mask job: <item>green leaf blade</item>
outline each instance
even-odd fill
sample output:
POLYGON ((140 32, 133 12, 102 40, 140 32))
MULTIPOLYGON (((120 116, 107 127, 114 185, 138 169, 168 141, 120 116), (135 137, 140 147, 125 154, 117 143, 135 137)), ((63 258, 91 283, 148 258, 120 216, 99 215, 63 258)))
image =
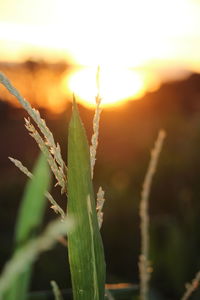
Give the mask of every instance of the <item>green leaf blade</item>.
MULTIPOLYGON (((21 203, 18 214, 15 232, 15 246, 14 253, 18 252, 21 248, 25 244, 32 238, 37 234, 42 221, 46 205, 46 199, 44 195, 49 188, 51 178, 49 168, 45 158, 41 153, 35 165, 33 173, 33 179, 28 180, 21 203)), ((32 266, 28 265, 24 272, 20 274, 12 284, 9 289, 5 294, 4 299, 7 300, 25 300, 27 295, 26 295, 28 290, 32 272, 32 266)))
POLYGON ((76 103, 74 103, 72 116, 69 127, 68 150, 68 215, 72 215, 76 223, 76 226, 72 234, 69 234, 68 239, 69 258, 71 271, 72 281, 74 300, 100 300, 104 299, 105 273, 105 264, 103 246, 98 225, 95 201, 91 176, 89 147, 84 128, 77 109, 76 103))

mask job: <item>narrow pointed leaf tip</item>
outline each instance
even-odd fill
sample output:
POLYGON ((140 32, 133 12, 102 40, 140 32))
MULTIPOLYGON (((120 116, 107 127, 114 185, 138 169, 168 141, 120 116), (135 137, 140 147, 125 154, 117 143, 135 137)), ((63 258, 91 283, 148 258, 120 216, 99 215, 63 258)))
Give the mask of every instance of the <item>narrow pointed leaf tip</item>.
POLYGON ((76 103, 76 97, 74 92, 73 95, 73 103, 72 101, 73 106, 73 108, 76 103))

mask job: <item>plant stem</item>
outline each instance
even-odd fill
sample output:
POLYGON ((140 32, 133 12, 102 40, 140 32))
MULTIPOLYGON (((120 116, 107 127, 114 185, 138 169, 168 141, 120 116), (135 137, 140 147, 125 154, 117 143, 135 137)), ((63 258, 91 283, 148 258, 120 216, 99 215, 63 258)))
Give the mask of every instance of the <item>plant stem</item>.
POLYGON ((140 300, 148 300, 149 289, 150 271, 149 260, 148 255, 149 257, 149 214, 148 210, 149 204, 149 198, 153 177, 155 173, 159 157, 162 147, 165 136, 166 136, 165 131, 160 130, 154 148, 151 153, 151 157, 150 161, 145 177, 142 190, 141 197, 140 207, 141 229, 141 253, 139 259, 140 284, 140 300))

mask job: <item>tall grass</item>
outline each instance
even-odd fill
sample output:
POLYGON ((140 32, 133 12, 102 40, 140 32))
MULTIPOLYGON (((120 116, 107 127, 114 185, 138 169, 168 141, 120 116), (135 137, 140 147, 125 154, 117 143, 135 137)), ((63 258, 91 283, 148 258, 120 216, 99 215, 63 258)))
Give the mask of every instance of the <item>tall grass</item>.
MULTIPOLYGON (((32 264, 40 253, 47 250, 53 246, 60 236, 67 234, 67 242, 74 300, 92 300, 115 299, 110 291, 105 291, 105 283, 106 269, 103 245, 100 233, 100 229, 103 219, 102 208, 105 200, 103 190, 100 186, 96 197, 93 188, 93 177, 97 151, 101 108, 101 99, 99 89, 96 99, 96 108, 93 123, 93 131, 91 146, 89 146, 84 127, 79 114, 77 105, 74 96, 72 112, 68 133, 68 168, 62 156, 60 147, 55 141, 51 132, 37 110, 33 109, 4 75, 0 72, 0 81, 25 109, 31 119, 25 119, 25 126, 38 145, 42 153, 33 174, 18 160, 10 158, 13 163, 25 174, 30 178, 16 225, 15 248, 14 254, 10 261, 6 264, 0 279, 0 300, 26 300, 27 292, 31 274, 32 264), (66 214, 48 191, 50 177, 47 167, 47 161, 62 192, 66 194, 67 202, 67 210, 66 214), (44 233, 37 237, 35 231, 41 223, 45 205, 44 196, 49 200, 52 209, 60 215, 59 219, 48 225, 44 233)), ((140 300, 150 300, 149 291, 150 270, 149 255, 149 197, 153 179, 165 136, 165 131, 160 131, 153 150, 151 154, 151 158, 144 181, 141 197, 140 209, 141 227, 141 253, 139 259, 140 285, 140 300)), ((187 289, 181 300, 187 300, 199 283, 200 276, 199 272, 187 289)), ((53 280, 51 282, 56 300, 62 300, 63 298, 57 284, 53 280)), ((99 69, 97 75, 97 86, 99 75, 99 69)))
MULTIPOLYGON (((61 186, 61 193, 67 192, 68 198, 67 215, 73 218, 74 222, 74 228, 73 232, 68 231, 68 249, 73 291, 73 296, 75 300, 100 300, 104 299, 105 293, 105 263, 103 246, 99 229, 98 217, 102 222, 102 207, 104 199, 104 193, 100 187, 98 194, 98 208, 96 211, 96 203, 93 188, 92 179, 97 147, 99 118, 100 114, 100 101, 98 101, 97 108, 94 120, 94 133, 92 141, 91 151, 90 151, 84 128, 79 115, 76 103, 74 98, 72 117, 69 126, 68 149, 68 170, 62 158, 59 145, 55 143, 53 135, 40 115, 38 111, 32 108, 28 101, 25 100, 16 89, 4 75, 0 72, 0 81, 7 89, 15 97, 28 113, 36 125, 38 129, 31 123, 30 119, 25 119, 25 125, 31 136, 34 138, 43 154, 47 160, 52 171, 57 181, 57 185, 61 186), (66 179, 67 174, 68 182, 66 179)), ((56 212, 61 212, 61 208, 48 192, 46 194, 56 212)), ((31 176, 29 171, 19 162, 12 160, 18 167, 29 176, 31 176)), ((60 216, 64 217, 62 212, 60 216)))
POLYGON ((14 253, 10 261, 4 267, 0 280, 0 300, 23 300, 27 299, 27 294, 32 272, 32 264, 40 253, 52 247, 57 240, 59 235, 65 234, 72 224, 69 221, 63 220, 63 222, 57 221, 49 225, 45 231, 41 236, 37 237, 38 231, 43 219, 44 212, 46 205, 46 201, 45 196, 50 185, 50 178, 51 178, 48 165, 45 158, 42 153, 38 159, 34 168, 33 174, 17 160, 11 159, 26 175, 30 177, 29 182, 28 180, 18 214, 15 230, 15 235, 14 242, 15 246, 14 253))

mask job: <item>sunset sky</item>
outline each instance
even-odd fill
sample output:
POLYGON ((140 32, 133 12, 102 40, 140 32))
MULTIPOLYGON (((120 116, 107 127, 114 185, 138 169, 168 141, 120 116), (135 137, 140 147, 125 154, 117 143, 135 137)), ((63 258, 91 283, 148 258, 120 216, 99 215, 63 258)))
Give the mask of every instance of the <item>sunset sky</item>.
POLYGON ((1 0, 0 5, 0 61, 19 61, 31 57, 38 57, 53 60, 66 59, 80 65, 94 67, 98 65, 109 67, 132 68, 154 72, 156 77, 162 76, 177 77, 183 70, 200 71, 200 0, 170 0, 166 1, 158 0, 142 0, 138 1, 130 0, 36 0, 1 0))

